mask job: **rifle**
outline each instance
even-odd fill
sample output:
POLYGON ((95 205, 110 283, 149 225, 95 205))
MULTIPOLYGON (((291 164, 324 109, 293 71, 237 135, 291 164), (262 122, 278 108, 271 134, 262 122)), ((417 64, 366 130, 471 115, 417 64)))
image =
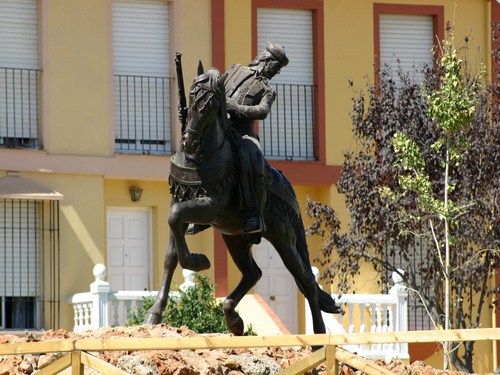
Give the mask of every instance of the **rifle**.
POLYGON ((178 89, 179 103, 178 109, 179 113, 179 118, 181 125, 182 134, 184 133, 187 122, 187 114, 188 110, 186 100, 183 76, 181 59, 182 53, 177 51, 175 54, 175 62, 176 68, 178 89))

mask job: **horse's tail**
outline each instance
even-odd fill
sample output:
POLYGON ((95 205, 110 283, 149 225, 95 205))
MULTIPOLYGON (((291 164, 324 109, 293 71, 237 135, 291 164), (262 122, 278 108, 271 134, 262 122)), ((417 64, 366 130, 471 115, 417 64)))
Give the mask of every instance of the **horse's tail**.
MULTIPOLYGON (((300 212, 294 224, 297 237, 296 247, 299 253, 303 263, 305 269, 312 274, 311 264, 309 254, 305 233, 304 226, 300 212)), ((316 283, 317 287, 318 298, 320 309, 325 312, 330 313, 338 313, 339 309, 331 295, 326 292, 316 283)))
POLYGON ((304 226, 300 212, 299 212, 293 224, 294 225, 294 229, 297 235, 296 246, 302 261, 305 268, 312 273, 311 264, 309 254, 308 247, 305 234, 304 226))

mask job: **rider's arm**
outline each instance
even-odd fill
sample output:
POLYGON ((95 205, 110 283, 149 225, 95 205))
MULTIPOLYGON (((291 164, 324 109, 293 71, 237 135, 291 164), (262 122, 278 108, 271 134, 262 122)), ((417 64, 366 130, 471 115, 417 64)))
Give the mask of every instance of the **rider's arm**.
POLYGON ((228 112, 236 115, 241 118, 244 117, 257 120, 261 120, 266 118, 271 109, 273 103, 274 103, 276 95, 274 89, 268 89, 259 103, 253 106, 247 105, 240 105, 234 100, 228 99, 228 112))

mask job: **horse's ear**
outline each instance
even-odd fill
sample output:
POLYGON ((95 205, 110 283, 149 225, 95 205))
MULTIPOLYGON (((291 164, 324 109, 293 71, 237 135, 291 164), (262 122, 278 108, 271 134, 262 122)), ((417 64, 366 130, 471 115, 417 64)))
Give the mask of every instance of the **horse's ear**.
POLYGON ((199 61, 198 68, 198 75, 202 75, 204 72, 204 68, 202 63, 200 59, 199 61))
POLYGON ((218 84, 224 86, 225 78, 226 78, 226 74, 221 74, 220 76, 219 74, 218 80, 218 84))

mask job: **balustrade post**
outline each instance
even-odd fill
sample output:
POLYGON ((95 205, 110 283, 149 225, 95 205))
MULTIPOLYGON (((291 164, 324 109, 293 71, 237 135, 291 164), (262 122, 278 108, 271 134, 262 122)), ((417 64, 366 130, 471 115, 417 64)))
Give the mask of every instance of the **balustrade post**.
POLYGON ((179 286, 179 289, 185 292, 190 288, 192 288, 196 286, 196 272, 191 270, 186 269, 182 269, 182 274, 184 278, 184 282, 179 286))
MULTIPOLYGON (((398 272, 392 272, 392 279, 395 285, 389 289, 389 294, 397 296, 397 301, 398 301, 395 313, 395 318, 396 320, 394 325, 395 331, 408 331, 408 291, 401 275, 399 274, 404 274, 404 270, 398 269, 398 272)), ((408 358, 409 356, 407 343, 398 343, 399 348, 398 353, 399 351, 400 358, 408 358)))
POLYGON ((92 298, 91 329, 96 329, 108 325, 108 297, 110 290, 110 284, 104 280, 106 273, 106 267, 101 263, 94 265, 93 272, 95 280, 90 286, 90 291, 92 294, 92 298))

